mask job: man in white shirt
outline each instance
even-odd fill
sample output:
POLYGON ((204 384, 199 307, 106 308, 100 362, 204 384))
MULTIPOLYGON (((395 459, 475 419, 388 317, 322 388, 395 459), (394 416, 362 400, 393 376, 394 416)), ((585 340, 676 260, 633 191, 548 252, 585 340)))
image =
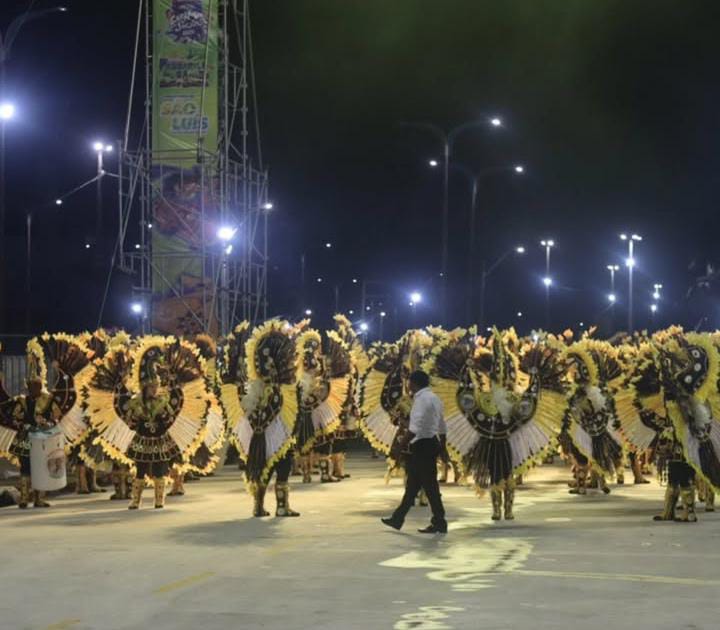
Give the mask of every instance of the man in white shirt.
POLYGON ((406 516, 421 488, 425 491, 432 510, 431 526, 418 530, 422 533, 447 533, 447 524, 437 478, 437 460, 439 456, 447 458, 446 443, 446 427, 442 402, 430 389, 430 377, 423 371, 414 371, 409 378, 409 388, 414 397, 410 415, 409 429, 404 447, 409 445, 410 453, 406 465, 407 475, 405 493, 401 503, 390 518, 381 519, 384 524, 397 530, 401 529, 406 516))

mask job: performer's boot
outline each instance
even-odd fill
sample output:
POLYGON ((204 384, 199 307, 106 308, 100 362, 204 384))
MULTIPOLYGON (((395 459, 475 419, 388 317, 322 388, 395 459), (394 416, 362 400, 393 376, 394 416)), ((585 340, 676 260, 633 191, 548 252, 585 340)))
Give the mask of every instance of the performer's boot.
POLYGON ((643 477, 643 473, 640 456, 636 454, 633 458, 631 463, 632 465, 632 470, 634 478, 634 484, 638 485, 643 484, 648 484, 651 482, 643 477))
POLYGON ((440 475, 438 481, 440 483, 447 483, 448 480, 449 464, 444 462, 440 462, 439 465, 440 471, 440 475))
POLYGON ((292 510, 289 505, 289 485, 286 481, 282 483, 276 482, 275 486, 276 502, 276 517, 297 517, 301 515, 297 512, 292 510))
POLYGON ((616 483, 619 485, 624 485, 625 481, 624 474, 624 468, 620 467, 619 466, 616 470, 616 483))
POLYGON ((269 512, 265 510, 264 505, 264 501, 266 490, 266 486, 258 484, 259 485, 254 486, 253 493, 254 504, 253 517, 262 517, 269 516, 269 512))
POLYGON ((668 485, 666 489, 664 507, 662 513, 654 516, 653 521, 671 521, 675 519, 675 509, 680 493, 679 486, 668 485))
POLYGON ((178 471, 172 471, 171 475, 172 481, 172 486, 168 496, 182 496, 185 494, 184 485, 184 475, 178 471))
POLYGON ((300 461, 300 466, 302 473, 302 483, 312 483, 312 470, 311 463, 309 455, 303 455, 298 458, 300 461))
POLYGON ((424 490, 420 490, 419 494, 418 495, 418 500, 419 506, 424 507, 428 506, 429 504, 427 496, 424 490))
POLYGON ((128 500, 128 491, 129 473, 123 470, 118 470, 111 474, 115 491, 110 497, 111 500, 128 500))
POLYGON ((145 486, 145 481, 143 477, 133 479, 131 490, 131 495, 130 502, 127 509, 135 510, 139 508, 141 504, 142 494, 144 490, 145 486))
POLYGON ((98 485, 97 480, 97 474, 95 470, 86 466, 86 477, 88 488, 91 493, 102 493, 106 492, 106 489, 98 485))
POLYGON ((570 489, 569 494, 586 495, 586 471, 583 469, 578 469, 576 472, 575 486, 570 489))
POLYGON ((515 493, 514 487, 506 486, 504 490, 504 516, 505 520, 514 520, 513 508, 514 500, 514 491, 515 493))
POLYGON ((299 459, 300 461, 301 456, 299 452, 295 451, 295 455, 293 458, 292 465, 291 476, 298 476, 302 473, 299 459))
POLYGON ((319 465, 321 476, 321 483, 332 483, 340 481, 331 476, 330 473, 329 461, 327 457, 323 457, 323 458, 319 460, 319 465))
POLYGON ((705 491, 705 512, 715 512, 715 492, 708 486, 705 491))
POLYGON ((84 465, 78 464, 76 468, 76 494, 89 494, 90 492, 87 481, 86 468, 84 465))
POLYGON ((597 474, 597 484, 599 489, 601 489, 604 494, 610 494, 611 490, 608 485, 604 476, 605 475, 597 474))
POLYGON ((46 508, 50 507, 50 504, 44 500, 45 496, 45 492, 36 490, 34 493, 34 507, 39 508, 46 508))
POLYGON ((502 500, 503 502, 502 491, 499 489, 492 489, 490 490, 493 511, 491 517, 492 520, 496 521, 502 519, 502 500))
POLYGON ((676 517, 675 520, 679 522, 696 522, 697 518, 695 512, 695 489, 693 485, 688 487, 680 488, 680 496, 682 503, 682 507, 683 511, 681 517, 676 517))
POLYGON ((350 475, 345 473, 345 453, 333 453, 331 457, 333 465, 332 476, 340 480, 345 479, 350 477, 350 475))
MULTIPOLYGON (((166 481, 165 477, 153 477, 154 491, 155 503, 154 508, 159 509, 164 508, 165 499, 166 481)), ((179 476, 182 478, 182 475, 179 476)))
POLYGON ((460 468, 457 464, 453 462, 452 464, 454 479, 454 485, 463 485, 464 483, 463 475, 460 468))
POLYGON ((31 488, 31 480, 30 476, 21 476, 19 486, 20 497, 18 505, 19 509, 26 509, 30 500, 31 488))

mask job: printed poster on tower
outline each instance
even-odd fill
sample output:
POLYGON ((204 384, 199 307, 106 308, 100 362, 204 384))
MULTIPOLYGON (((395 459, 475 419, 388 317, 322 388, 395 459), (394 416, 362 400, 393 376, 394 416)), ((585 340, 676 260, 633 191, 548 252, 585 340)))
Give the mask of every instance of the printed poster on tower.
POLYGON ((211 284, 213 280, 205 277, 202 254, 203 243, 212 238, 218 210, 215 162, 218 145, 218 109, 219 97, 218 74, 218 0, 154 0, 152 134, 152 178, 153 186, 152 269, 153 329, 163 334, 181 334, 199 331, 204 320, 203 283, 211 284))

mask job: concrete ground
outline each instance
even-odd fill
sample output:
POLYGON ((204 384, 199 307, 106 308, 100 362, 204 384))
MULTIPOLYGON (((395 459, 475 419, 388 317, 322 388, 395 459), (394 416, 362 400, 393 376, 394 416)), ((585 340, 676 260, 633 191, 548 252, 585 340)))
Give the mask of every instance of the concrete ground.
POLYGON ((97 629, 354 628, 438 629, 455 628, 511 629, 717 629, 720 588, 720 514, 699 513, 699 524, 652 523, 651 516, 660 508, 663 490, 656 485, 613 487, 612 495, 569 496, 567 490, 568 470, 550 465, 534 471, 516 497, 516 521, 491 523, 488 497, 479 500, 469 488, 448 486, 442 491, 452 529, 446 536, 424 536, 415 531, 429 521, 428 508, 414 508, 402 533, 381 526, 378 517, 389 514, 403 492, 399 479, 383 484, 383 462, 355 452, 347 462, 352 478, 341 483, 302 485, 293 477, 292 506, 303 513, 299 519, 250 519, 251 504, 238 472, 229 466, 215 477, 188 484, 186 497, 169 499, 165 510, 153 510, 150 490, 146 491, 143 509, 133 513, 102 495, 83 497, 68 495, 55 499, 51 510, 0 509, 1 584, 0 589, 0 629, 97 629))

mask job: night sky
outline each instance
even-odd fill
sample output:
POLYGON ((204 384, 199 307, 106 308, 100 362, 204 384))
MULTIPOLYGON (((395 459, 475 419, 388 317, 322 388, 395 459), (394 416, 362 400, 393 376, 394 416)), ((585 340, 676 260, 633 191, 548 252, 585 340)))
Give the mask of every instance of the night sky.
MULTIPOLYGON (((526 175, 503 171, 484 179, 480 190, 477 269, 520 242, 529 250, 523 258, 510 257, 488 281, 487 320, 525 332, 544 324, 544 256, 538 240, 551 236, 558 243, 552 254, 552 328, 607 321, 608 263, 621 263, 626 250, 617 233, 632 230, 644 236, 637 253, 637 325, 649 325, 652 283, 665 285, 655 324, 720 325, 720 313, 713 290, 685 293, 716 255, 720 158, 717 154, 720 44, 717 35, 720 5, 711 1, 628 0, 446 0, 277 0, 251 3, 264 158, 271 173, 272 218, 270 312, 294 317, 308 306, 326 316, 333 307, 332 285, 339 283, 341 308, 359 310, 360 296, 352 277, 385 282, 378 300, 389 313, 386 336, 408 325, 438 322, 437 281, 440 260, 441 174, 427 167, 427 159, 441 155, 433 136, 401 125, 402 121, 429 121, 447 128, 494 114, 505 120, 504 128, 472 131, 459 137, 453 157, 475 170, 524 164, 526 175), (310 281, 321 275, 301 304, 299 260, 305 251, 310 281), (406 295, 417 288, 427 297, 413 317, 406 295)), ((32 331, 95 327, 103 286, 102 274, 87 272, 95 252, 83 248, 94 221, 95 199, 92 188, 58 209, 51 200, 94 175, 95 158, 90 145, 97 136, 112 142, 122 135, 131 67, 137 2, 66 1, 69 11, 25 27, 8 62, 8 92, 20 114, 7 128, 7 199, 11 287, 8 332, 24 332, 25 214, 35 208, 32 331)), ((450 179, 450 324, 465 324, 464 292, 467 264, 469 186, 459 173, 450 179)), ((131 281, 115 274, 103 325, 133 324, 128 312, 131 281)), ((116 224, 115 185, 105 182, 108 241, 116 224)), ((3 0, 0 15, 2 29, 28 2, 3 0)), ((619 273, 616 324, 625 322, 625 269, 619 273)))

